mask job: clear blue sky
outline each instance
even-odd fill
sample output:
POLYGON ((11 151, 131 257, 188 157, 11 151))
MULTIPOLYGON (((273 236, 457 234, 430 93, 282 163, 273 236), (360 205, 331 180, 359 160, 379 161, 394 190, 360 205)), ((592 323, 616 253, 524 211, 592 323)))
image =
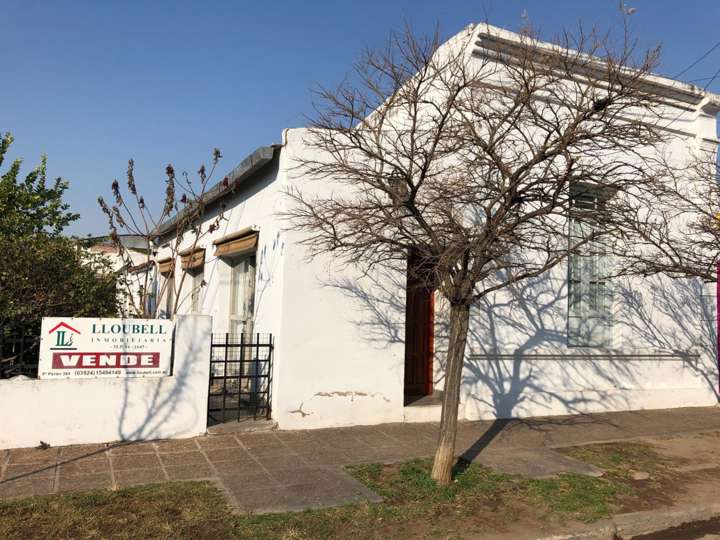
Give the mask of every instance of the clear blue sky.
MULTIPOLYGON (((83 217, 69 232, 104 234, 107 228, 95 201, 99 194, 107 196, 112 178, 122 179, 128 157, 136 160, 138 181, 151 200, 160 198, 164 167, 170 161, 177 169, 195 171, 216 146, 223 151, 222 173, 230 169, 256 147, 279 142, 282 128, 302 126, 312 104, 311 88, 317 83, 332 84, 340 80, 363 47, 380 46, 390 30, 400 27, 405 18, 418 32, 430 32, 437 21, 444 36, 452 35, 470 23, 489 19, 490 23, 516 31, 524 9, 546 38, 580 20, 608 29, 620 23, 617 0, 498 0, 302 1, 298 0, 203 2, 158 1, 132 2, 0 0, 0 131, 12 131, 16 139, 10 157, 24 157, 26 168, 36 165, 41 153, 48 153, 50 174, 70 180, 69 202, 83 217)), ((661 73, 675 75, 719 40, 720 1, 716 0, 625 0, 638 10, 630 20, 643 46, 661 42, 665 48, 661 73)), ((720 48, 684 76, 685 80, 709 77, 720 67, 720 48)), ((720 78, 709 88, 720 93, 720 78)))

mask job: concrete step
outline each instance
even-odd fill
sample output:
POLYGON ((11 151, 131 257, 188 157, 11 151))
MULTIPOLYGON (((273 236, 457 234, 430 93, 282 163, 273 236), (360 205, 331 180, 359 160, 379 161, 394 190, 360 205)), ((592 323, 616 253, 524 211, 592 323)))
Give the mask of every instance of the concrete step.
POLYGON ((226 422, 207 427, 207 433, 211 435, 234 433, 267 432, 272 431, 277 429, 277 422, 270 420, 250 420, 232 421, 226 422))

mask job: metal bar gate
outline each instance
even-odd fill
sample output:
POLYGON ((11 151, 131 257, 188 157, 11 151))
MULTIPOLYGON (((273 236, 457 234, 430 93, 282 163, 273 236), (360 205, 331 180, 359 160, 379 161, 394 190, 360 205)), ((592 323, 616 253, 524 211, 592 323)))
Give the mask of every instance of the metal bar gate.
POLYGON ((38 367, 40 334, 39 330, 21 326, 4 325, 0 327, 0 379, 8 378, 18 375, 24 375, 33 378, 37 377, 37 371, 38 367))
POLYGON ((272 334, 213 334, 211 349, 208 409, 208 426, 229 421, 237 421, 262 418, 269 419, 271 414, 271 401, 273 338, 272 334))

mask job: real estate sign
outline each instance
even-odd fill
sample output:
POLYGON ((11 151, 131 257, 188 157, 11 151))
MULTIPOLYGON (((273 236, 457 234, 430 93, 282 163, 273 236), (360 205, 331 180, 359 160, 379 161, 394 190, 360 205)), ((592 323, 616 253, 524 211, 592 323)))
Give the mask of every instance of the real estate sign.
POLYGON ((38 375, 40 379, 61 378, 135 377, 156 377, 170 374, 173 331, 173 322, 168 320, 149 319, 69 318, 45 317, 42 322, 38 375))

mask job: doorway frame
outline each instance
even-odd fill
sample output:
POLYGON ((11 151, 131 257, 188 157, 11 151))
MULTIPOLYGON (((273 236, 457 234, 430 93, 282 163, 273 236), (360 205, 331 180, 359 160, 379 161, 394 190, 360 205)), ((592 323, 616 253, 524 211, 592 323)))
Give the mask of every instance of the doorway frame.
POLYGON ((407 267, 405 316, 405 344, 403 390, 404 398, 428 396, 434 393, 435 329, 435 289, 420 281, 416 276, 413 268, 417 263, 417 257, 412 253, 408 256, 407 267), (414 384, 412 391, 409 391, 408 372, 408 367, 411 362, 418 362, 417 355, 413 359, 408 356, 414 351, 408 347, 409 337, 416 337, 421 346, 417 348, 426 349, 424 372, 425 380, 419 384, 423 387, 418 389, 414 384), (409 308, 415 307, 411 301, 411 294, 416 295, 425 293, 424 301, 419 304, 426 306, 427 311, 423 314, 422 318, 427 320, 421 325, 416 322, 416 318, 412 315, 418 315, 417 311, 412 313, 409 308), (418 328, 423 330, 416 334, 418 328))

